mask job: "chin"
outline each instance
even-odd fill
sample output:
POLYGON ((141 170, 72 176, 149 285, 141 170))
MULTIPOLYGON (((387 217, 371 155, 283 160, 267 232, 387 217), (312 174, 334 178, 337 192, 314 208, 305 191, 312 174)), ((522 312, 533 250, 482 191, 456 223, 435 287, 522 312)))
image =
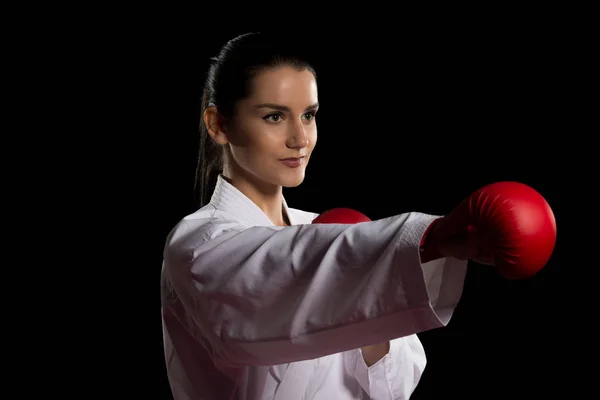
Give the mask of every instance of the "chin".
POLYGON ((290 188, 296 187, 303 183, 305 176, 304 171, 301 172, 303 173, 298 173, 293 176, 282 176, 280 185, 283 187, 290 188))
POLYGON ((302 184, 303 180, 299 180, 299 181, 293 183, 287 184, 283 184, 282 187, 288 188, 292 188, 300 186, 302 184))

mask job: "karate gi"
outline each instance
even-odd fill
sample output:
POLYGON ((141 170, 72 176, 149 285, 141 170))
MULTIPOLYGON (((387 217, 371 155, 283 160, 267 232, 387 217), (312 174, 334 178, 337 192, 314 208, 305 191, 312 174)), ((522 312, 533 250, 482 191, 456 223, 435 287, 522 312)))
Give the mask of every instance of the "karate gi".
POLYGON ((253 202, 220 176, 210 203, 180 221, 168 236, 165 247, 161 283, 164 348, 169 381, 175 400, 281 400, 408 399, 418 383, 426 364, 426 355, 416 333, 445 326, 449 321, 462 293, 467 263, 451 258, 421 264, 419 253, 420 241, 427 227, 437 217, 420 213, 407 213, 361 224, 310 224, 317 214, 288 207, 284 198, 284 209, 292 226, 276 227, 253 202), (390 352, 369 368, 364 362, 360 347, 389 341, 390 352))

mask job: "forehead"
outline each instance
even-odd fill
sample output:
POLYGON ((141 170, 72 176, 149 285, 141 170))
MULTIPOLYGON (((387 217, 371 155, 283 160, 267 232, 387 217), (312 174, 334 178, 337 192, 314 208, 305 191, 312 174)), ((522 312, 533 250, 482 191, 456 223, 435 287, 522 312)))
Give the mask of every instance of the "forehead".
POLYGON ((272 68, 260 72, 254 79, 251 86, 252 91, 250 98, 251 102, 270 103, 292 106, 296 104, 302 107, 306 107, 308 103, 313 104, 318 101, 317 84, 313 75, 309 70, 305 69, 300 70, 287 66, 272 68))

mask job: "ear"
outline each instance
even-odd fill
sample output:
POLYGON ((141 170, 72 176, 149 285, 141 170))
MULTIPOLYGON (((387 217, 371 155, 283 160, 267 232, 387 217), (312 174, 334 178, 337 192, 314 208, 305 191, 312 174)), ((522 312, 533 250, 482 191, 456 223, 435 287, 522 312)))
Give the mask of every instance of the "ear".
POLYGON ((224 145, 228 143, 228 139, 226 135, 225 129, 225 125, 223 117, 219 114, 217 108, 214 106, 210 106, 206 108, 204 113, 203 118, 205 125, 209 134, 218 145, 224 145))

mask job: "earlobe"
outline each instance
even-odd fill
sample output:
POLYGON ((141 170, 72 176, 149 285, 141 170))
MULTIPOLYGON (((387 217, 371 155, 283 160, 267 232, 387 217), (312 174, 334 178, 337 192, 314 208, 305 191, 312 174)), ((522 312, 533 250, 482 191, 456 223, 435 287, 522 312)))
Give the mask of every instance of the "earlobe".
POLYGON ((203 117, 204 123, 206 127, 209 134, 218 145, 224 145, 228 143, 228 139, 225 132, 223 120, 221 116, 218 112, 216 106, 210 106, 206 108, 203 117))

